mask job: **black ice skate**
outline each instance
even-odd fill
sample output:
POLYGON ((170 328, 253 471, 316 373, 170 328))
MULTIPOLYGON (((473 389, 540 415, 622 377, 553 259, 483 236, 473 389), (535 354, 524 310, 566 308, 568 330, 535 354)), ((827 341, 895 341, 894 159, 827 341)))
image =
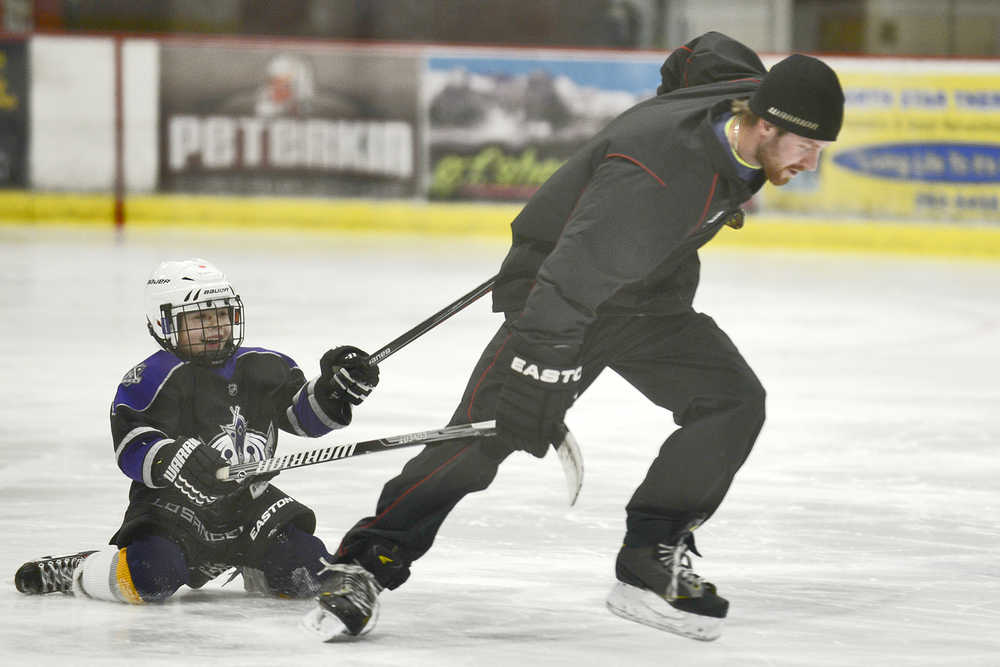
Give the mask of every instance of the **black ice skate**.
POLYGON ((85 551, 76 554, 58 557, 47 556, 23 564, 17 571, 15 575, 15 587, 22 593, 31 595, 53 593, 59 592, 69 594, 72 590, 72 581, 74 569, 87 557, 95 551, 85 551))
POLYGON ((317 607, 303 617, 302 626, 312 634, 327 642, 346 637, 363 636, 372 630, 377 620, 380 606, 378 596, 383 588, 371 573, 361 566, 354 564, 331 564, 321 560, 325 566, 320 573, 322 589, 317 598, 317 607))
POLYGON ((610 611, 626 619, 694 639, 705 641, 715 640, 720 637, 729 602, 717 595, 715 585, 705 581, 692 571, 688 546, 688 536, 674 545, 663 544, 641 547, 621 547, 616 564, 617 581, 605 603, 610 611))

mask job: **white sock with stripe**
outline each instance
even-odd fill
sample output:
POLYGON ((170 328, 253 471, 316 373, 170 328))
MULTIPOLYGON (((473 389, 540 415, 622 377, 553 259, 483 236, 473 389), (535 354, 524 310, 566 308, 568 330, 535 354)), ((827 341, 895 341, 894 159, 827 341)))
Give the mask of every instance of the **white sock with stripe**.
POLYGON ((84 559, 76 569, 73 576, 73 591, 75 595, 88 597, 96 599, 142 605, 143 601, 133 584, 126 557, 126 548, 119 549, 114 546, 107 546, 84 559))

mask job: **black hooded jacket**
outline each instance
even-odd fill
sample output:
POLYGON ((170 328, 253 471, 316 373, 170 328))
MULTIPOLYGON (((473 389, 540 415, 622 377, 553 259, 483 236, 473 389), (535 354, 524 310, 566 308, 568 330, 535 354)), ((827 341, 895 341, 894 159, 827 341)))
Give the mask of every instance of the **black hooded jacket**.
POLYGON ((751 49, 720 33, 710 32, 674 51, 664 63, 658 95, 627 110, 583 146, 535 193, 512 223, 513 244, 502 265, 493 296, 494 311, 520 313, 514 326, 525 339, 537 344, 577 349, 589 324, 600 315, 670 314, 690 309, 698 283, 700 266, 697 252, 725 223, 743 219, 738 207, 763 185, 763 176, 749 187, 739 179, 728 151, 714 132, 711 120, 729 109, 733 99, 750 97, 766 70, 758 57, 751 49))

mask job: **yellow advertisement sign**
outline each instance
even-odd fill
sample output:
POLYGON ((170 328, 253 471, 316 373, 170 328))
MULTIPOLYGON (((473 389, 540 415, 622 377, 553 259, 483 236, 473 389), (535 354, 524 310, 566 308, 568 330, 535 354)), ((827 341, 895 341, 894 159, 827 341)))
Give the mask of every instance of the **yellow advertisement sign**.
POLYGON ((843 128, 837 141, 825 151, 817 173, 803 173, 783 188, 766 187, 760 196, 763 211, 849 216, 930 220, 1000 222, 1000 64, 981 62, 889 61, 846 61, 832 64, 838 71, 847 101, 843 128))

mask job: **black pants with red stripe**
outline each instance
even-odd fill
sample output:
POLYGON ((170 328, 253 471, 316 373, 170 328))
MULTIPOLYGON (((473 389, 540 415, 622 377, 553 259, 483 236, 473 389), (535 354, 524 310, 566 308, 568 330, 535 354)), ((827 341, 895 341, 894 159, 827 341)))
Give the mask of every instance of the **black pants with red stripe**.
MULTIPOLYGON (((625 543, 634 546, 677 540, 691 524, 707 519, 720 505, 735 475, 747 457, 764 422, 765 391, 733 343, 709 316, 690 311, 668 316, 602 317, 589 327, 582 349, 583 378, 580 386, 585 390, 606 367, 614 371, 654 404, 671 411, 678 426, 663 443, 646 476, 627 505, 625 543)), ((400 474, 384 486, 374 516, 360 520, 345 537, 338 555, 345 560, 361 554, 369 542, 386 540, 396 545, 407 562, 415 561, 431 547, 437 532, 450 511, 468 493, 485 489, 492 481, 502 460, 510 453, 491 441, 459 441, 429 446, 407 463, 400 474)), ((475 422, 494 418, 496 400, 512 355, 504 346, 510 332, 506 322, 485 348, 450 424, 475 422)), ((405 581, 405 575, 381 582, 391 588, 405 581)))

